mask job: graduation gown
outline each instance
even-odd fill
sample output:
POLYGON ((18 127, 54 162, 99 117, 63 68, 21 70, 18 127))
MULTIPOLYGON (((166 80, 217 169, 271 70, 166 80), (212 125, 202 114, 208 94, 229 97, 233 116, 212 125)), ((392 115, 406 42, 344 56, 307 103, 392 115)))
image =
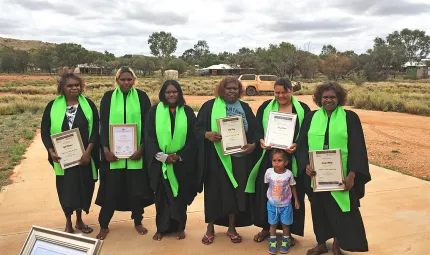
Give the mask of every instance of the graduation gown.
MULTIPOLYGON (((150 187, 155 192, 156 218, 157 232, 163 233, 174 232, 178 231, 178 228, 185 229, 187 217, 187 205, 191 204, 197 193, 195 182, 196 176, 196 152, 194 126, 196 118, 193 110, 189 106, 185 105, 184 110, 187 117, 187 137, 184 147, 175 153, 183 160, 175 162, 174 167, 175 175, 178 182, 179 188, 177 197, 174 197, 172 191, 169 180, 164 178, 162 171, 161 164, 155 157, 156 153, 161 152, 158 142, 156 132, 156 113, 157 105, 154 105, 149 111, 146 121, 145 142, 145 146, 146 162, 148 166, 150 179, 150 187)), ((175 117, 170 111, 171 131, 172 137, 174 133, 175 117)))
MULTIPOLYGON (((139 170, 135 169, 130 170, 126 169, 110 169, 110 163, 105 159, 103 147, 109 148, 109 121, 111 100, 114 89, 105 93, 101 100, 100 107, 100 127, 101 147, 100 152, 101 156, 100 173, 100 185, 95 203, 102 207, 107 201, 109 206, 113 206, 117 211, 131 211, 132 198, 139 197, 141 206, 145 207, 153 204, 153 194, 149 186, 149 177, 145 162, 143 164, 143 169, 139 170)), ((145 117, 151 106, 149 99, 146 93, 136 88, 138 94, 141 107, 141 144, 144 143, 145 117)), ((124 119, 126 115, 126 100, 124 100, 124 119)), ((141 157, 144 157, 144 152, 141 157)))
MULTIPOLYGON (((255 193, 251 195, 252 201, 253 222, 256 226, 269 229, 267 210, 267 194, 268 184, 264 183, 264 176, 267 169, 272 167, 271 152, 270 150, 265 153, 264 157, 262 160, 255 183, 255 193)), ((303 171, 296 177, 294 177, 296 182, 296 189, 300 204, 300 209, 295 209, 294 205, 295 201, 293 196, 290 203, 293 205, 293 223, 290 227, 291 233, 302 236, 304 235, 305 206, 304 201, 305 192, 303 171)), ((272 100, 266 100, 259 108, 256 116, 258 124, 263 128, 262 122, 264 111, 267 106, 272 100)), ((304 110, 305 115, 311 110, 306 103, 299 102, 304 110)), ((299 119, 297 117, 294 138, 299 133, 300 127, 299 119)), ((262 149, 258 143, 258 152, 261 157, 262 149)), ((292 161, 287 165, 287 169, 292 170, 292 161)), ((293 104, 292 113, 297 114, 297 112, 293 104)), ((264 139, 263 135, 260 139, 264 139)), ((279 225, 279 229, 283 228, 279 225)))
MULTIPOLYGON (((305 174, 305 168, 309 163, 308 150, 308 136, 307 136, 312 118, 316 111, 312 111, 305 116, 300 134, 298 149, 298 158, 299 170, 304 173, 305 184, 311 204, 314 231, 318 243, 323 243, 329 239, 335 237, 338 239, 340 248, 347 251, 360 252, 368 251, 368 245, 361 215, 359 210, 360 200, 365 194, 365 184, 371 180, 369 169, 367 153, 363 131, 359 117, 355 112, 345 109, 348 135, 348 158, 347 171, 354 171, 356 175, 353 188, 349 191, 351 208, 350 212, 342 212, 336 201, 335 201, 330 192, 312 192, 311 184, 311 178, 305 174)), ((328 144, 328 127, 325 138, 325 144, 328 144)))
MULTIPOLYGON (((248 196, 244 192, 247 180, 251 170, 257 160, 256 154, 252 153, 241 158, 232 157, 233 172, 236 180, 239 186, 235 189, 232 184, 218 156, 213 143, 205 138, 205 133, 211 130, 211 114, 215 99, 212 99, 204 103, 197 116, 196 129, 196 133, 198 153, 198 188, 200 192, 204 189, 205 221, 207 223, 213 222, 218 225, 228 226, 228 214, 236 213, 236 227, 252 225, 249 201, 246 201, 245 209, 242 205, 244 201, 240 201, 237 197, 241 192, 245 199, 248 200, 248 196)), ((248 124, 248 131, 246 135, 249 144, 258 143, 262 131, 256 120, 255 116, 247 103, 239 101, 245 113, 248 124)))
MULTIPOLYGON (((84 166, 76 166, 69 168, 64 171, 64 176, 56 176, 56 187, 61 206, 66 216, 72 215, 74 210, 81 209, 88 214, 92 199, 95 181, 92 172, 91 164, 84 166)), ((90 142, 94 144, 91 155, 98 170, 100 164, 99 147, 98 148, 99 140, 99 117, 97 109, 93 101, 88 98, 86 98, 93 112, 93 124, 91 138, 89 135, 88 122, 81 107, 78 106, 72 128, 79 128, 80 134, 85 150, 90 142)), ((50 137, 51 121, 50 114, 54 100, 49 102, 43 114, 41 124, 41 137, 46 149, 54 148, 50 137)), ((66 115, 64 115, 62 125, 62 132, 70 130, 66 115)), ((53 161, 48 151, 48 160, 52 167, 53 165, 53 161)))

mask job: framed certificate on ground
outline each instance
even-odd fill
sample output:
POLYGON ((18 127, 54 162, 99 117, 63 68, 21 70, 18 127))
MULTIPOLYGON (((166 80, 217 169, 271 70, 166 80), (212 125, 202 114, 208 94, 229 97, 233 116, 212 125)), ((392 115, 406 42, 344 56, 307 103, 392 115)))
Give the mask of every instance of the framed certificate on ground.
POLYGON ((231 116, 217 119, 217 124, 219 133, 222 137, 221 141, 222 145, 223 153, 224 155, 228 155, 242 152, 242 147, 247 144, 246 135, 243 122, 243 119, 241 115, 231 116))
POLYGON ((51 139, 57 156, 61 158, 59 161, 61 168, 64 170, 80 164, 80 161, 85 150, 82 141, 78 127, 70 130, 59 133, 60 134, 51 135, 51 139))
POLYGON ((137 150, 137 124, 110 124, 110 151, 118 158, 130 158, 137 150))
POLYGON ((342 162, 340 149, 331 149, 327 150, 318 150, 309 152, 310 166, 315 170, 317 175, 312 178, 314 192, 331 191, 340 190, 344 190, 344 186, 342 182, 344 180, 342 162))
POLYGON ((285 149, 289 148, 293 144, 294 140, 294 135, 296 123, 297 115, 295 114, 283 113, 275 111, 270 111, 266 131, 265 140, 264 142, 266 146, 270 146, 274 148, 285 149))
POLYGON ((19 255, 62 255, 66 254, 71 255, 94 255, 99 254, 103 243, 103 241, 96 239, 72 234, 41 227, 33 226, 29 233, 22 249, 19 255))

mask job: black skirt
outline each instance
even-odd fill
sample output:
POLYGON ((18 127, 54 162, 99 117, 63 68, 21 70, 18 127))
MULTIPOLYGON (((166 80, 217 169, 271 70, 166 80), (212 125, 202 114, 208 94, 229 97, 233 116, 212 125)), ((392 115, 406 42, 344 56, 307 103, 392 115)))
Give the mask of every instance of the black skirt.
POLYGON ((110 163, 103 159, 100 169, 100 184, 96 200, 96 205, 102 206, 106 203, 114 207, 116 211, 131 211, 131 199, 138 197, 141 201, 142 206, 145 207, 154 204, 153 194, 149 187, 149 179, 147 171, 142 169, 138 170, 134 169, 131 170, 127 169, 110 169, 110 163))
POLYGON ((75 210, 82 209, 88 215, 91 203, 94 190, 95 180, 93 179, 91 166, 77 166, 64 170, 64 176, 56 176, 56 184, 57 192, 61 206, 65 215, 67 216, 72 215, 75 210))

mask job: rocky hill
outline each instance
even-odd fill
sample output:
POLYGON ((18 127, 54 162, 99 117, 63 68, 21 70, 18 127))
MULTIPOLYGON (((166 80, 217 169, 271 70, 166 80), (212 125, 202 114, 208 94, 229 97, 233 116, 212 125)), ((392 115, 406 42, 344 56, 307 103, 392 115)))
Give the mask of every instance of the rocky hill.
POLYGON ((56 44, 52 43, 45 42, 34 40, 23 40, 8 38, 4 38, 0 37, 0 47, 3 46, 12 47, 15 49, 20 50, 24 50, 26 51, 32 49, 36 49, 45 46, 53 46, 56 44))

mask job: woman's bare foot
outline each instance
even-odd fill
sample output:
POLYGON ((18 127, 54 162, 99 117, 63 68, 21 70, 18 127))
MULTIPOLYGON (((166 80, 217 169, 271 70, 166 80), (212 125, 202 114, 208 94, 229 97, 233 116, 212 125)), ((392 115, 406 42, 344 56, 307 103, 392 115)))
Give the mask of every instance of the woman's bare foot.
POLYGON ((72 226, 72 225, 71 221, 70 223, 66 223, 66 226, 64 231, 67 233, 74 233, 74 230, 72 226))
POLYGON ((261 242, 263 241, 270 236, 270 234, 268 230, 266 230, 262 229, 260 232, 255 235, 253 240, 256 242, 261 242))
POLYGON ((162 233, 156 232, 153 237, 152 239, 157 241, 161 241, 163 237, 162 233))
POLYGON ((144 225, 139 225, 135 226, 136 231, 141 235, 144 235, 148 233, 148 230, 144 227, 142 226, 144 225))
POLYGON ((180 240, 185 239, 186 236, 185 231, 179 231, 177 234, 177 240, 180 240))
POLYGON ((105 239, 107 236, 109 232, 109 228, 100 228, 100 232, 97 234, 96 238, 101 240, 105 240, 105 239))
POLYGON ((307 251, 307 255, 318 255, 323 254, 328 252, 327 246, 324 244, 320 244, 314 247, 315 248, 310 249, 307 251))
POLYGON ((340 248, 336 239, 335 238, 333 243, 332 250, 332 251, 334 255, 343 255, 343 253, 340 249, 340 248))

